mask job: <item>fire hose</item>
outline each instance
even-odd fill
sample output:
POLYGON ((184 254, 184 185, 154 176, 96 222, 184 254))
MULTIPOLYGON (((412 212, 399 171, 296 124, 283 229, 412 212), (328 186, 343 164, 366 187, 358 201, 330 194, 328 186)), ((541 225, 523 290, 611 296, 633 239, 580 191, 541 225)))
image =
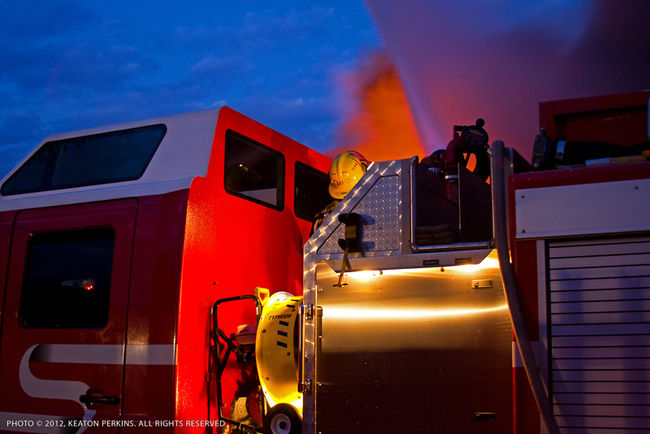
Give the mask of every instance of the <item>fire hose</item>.
POLYGON ((510 258, 508 244, 508 234, 506 224, 506 207, 504 165, 504 143, 496 140, 492 145, 492 160, 491 181, 493 204, 493 216, 494 232, 504 290, 508 305, 518 349, 521 355, 527 377, 539 411, 549 434, 559 434, 559 429, 555 419, 547 390, 537 369, 532 349, 525 326, 524 320, 518 297, 518 289, 510 258))

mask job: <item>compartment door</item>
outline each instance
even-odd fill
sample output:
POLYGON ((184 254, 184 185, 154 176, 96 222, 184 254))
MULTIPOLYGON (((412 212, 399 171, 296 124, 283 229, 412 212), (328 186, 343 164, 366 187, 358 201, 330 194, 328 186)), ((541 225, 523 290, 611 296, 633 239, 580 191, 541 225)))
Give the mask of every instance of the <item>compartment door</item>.
MULTIPOLYGON (((101 427, 101 419, 120 419, 122 406, 127 302, 137 199, 124 200, 24 211, 17 216, 11 249, 0 353, 0 430, 39 432, 81 432, 97 423, 101 427)), ((112 431, 104 426, 103 433, 112 431)))

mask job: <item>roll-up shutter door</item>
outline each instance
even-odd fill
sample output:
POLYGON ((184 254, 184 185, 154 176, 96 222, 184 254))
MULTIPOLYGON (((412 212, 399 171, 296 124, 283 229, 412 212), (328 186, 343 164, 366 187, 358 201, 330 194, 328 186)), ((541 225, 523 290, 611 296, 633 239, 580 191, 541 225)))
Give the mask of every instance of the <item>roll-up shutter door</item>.
POLYGON ((548 268, 551 380, 551 387, 556 417, 563 433, 613 433, 650 432, 650 237, 553 241, 548 243, 548 268))

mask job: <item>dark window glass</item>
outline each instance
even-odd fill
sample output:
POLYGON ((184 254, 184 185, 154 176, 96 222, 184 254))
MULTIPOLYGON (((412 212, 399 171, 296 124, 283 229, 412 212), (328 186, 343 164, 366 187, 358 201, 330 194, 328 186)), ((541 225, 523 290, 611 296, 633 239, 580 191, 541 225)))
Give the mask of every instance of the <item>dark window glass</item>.
POLYGON ((1 191, 2 195, 10 195, 68 188, 138 179, 144 172, 166 132, 165 125, 154 125, 145 127, 55 141, 47 142, 12 175, 3 185, 1 191))
POLYGON ((20 312, 23 324, 26 328, 104 328, 108 320, 110 287, 115 235, 111 228, 96 228, 74 231, 39 233, 32 235, 29 241, 20 312))
POLYGON ((225 151, 224 185, 227 192, 270 207, 279 210, 283 208, 284 202, 283 190, 284 182, 284 158, 282 154, 229 129, 226 134, 225 151))
POLYGON ((294 210, 297 217, 313 222, 315 216, 329 204, 332 200, 329 194, 328 189, 329 180, 328 175, 313 168, 303 163, 297 162, 295 166, 295 195, 294 210))

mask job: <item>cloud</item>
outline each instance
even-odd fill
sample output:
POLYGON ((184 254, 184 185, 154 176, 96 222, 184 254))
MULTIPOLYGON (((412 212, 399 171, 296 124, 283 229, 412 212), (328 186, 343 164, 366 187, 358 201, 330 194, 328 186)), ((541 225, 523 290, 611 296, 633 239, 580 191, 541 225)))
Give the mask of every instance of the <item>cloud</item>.
POLYGON ((0 120, 16 120, 22 132, 9 123, 0 124, 0 146, 22 147, 23 156, 40 139, 50 134, 212 107, 225 101, 230 106, 288 135, 317 147, 330 144, 338 115, 333 71, 353 64, 360 46, 376 44, 378 40, 365 11, 358 5, 339 1, 334 8, 275 1, 261 9, 259 3, 243 1, 235 3, 191 2, 181 8, 174 2, 135 2, 117 1, 110 4, 67 0, 3 0, 0 6, 0 120))
POLYGON ((30 136, 30 130, 38 130, 42 125, 42 120, 39 114, 22 112, 23 113, 11 113, 3 117, 2 121, 0 124, 0 143, 7 144, 11 144, 19 142, 25 139, 25 136, 30 136))
POLYGON ((41 133, 43 126, 43 120, 40 115, 32 112, 14 112, 10 113, 4 113, 0 122, 0 156, 0 179, 22 159, 25 154, 39 143, 42 138, 41 133))
POLYGON ((158 69, 157 63, 131 46, 115 46, 105 47, 94 44, 82 44, 71 47, 61 54, 51 66, 49 80, 57 85, 51 89, 58 96, 69 92, 71 88, 82 89, 93 93, 111 91, 123 88, 132 80, 142 76, 155 73, 158 69))
POLYGON ((235 57, 231 56, 227 57, 218 57, 208 56, 203 58, 192 67, 191 71, 191 75, 196 76, 210 76, 227 74, 231 75, 245 73, 253 69, 252 63, 240 57, 235 57))
POLYGON ((36 42, 33 35, 38 35, 42 38, 54 38, 72 34, 82 29, 92 27, 100 21, 95 14, 81 4, 75 2, 51 0, 46 1, 34 0, 4 0, 0 5, 0 27, 4 37, 12 43, 36 42))

